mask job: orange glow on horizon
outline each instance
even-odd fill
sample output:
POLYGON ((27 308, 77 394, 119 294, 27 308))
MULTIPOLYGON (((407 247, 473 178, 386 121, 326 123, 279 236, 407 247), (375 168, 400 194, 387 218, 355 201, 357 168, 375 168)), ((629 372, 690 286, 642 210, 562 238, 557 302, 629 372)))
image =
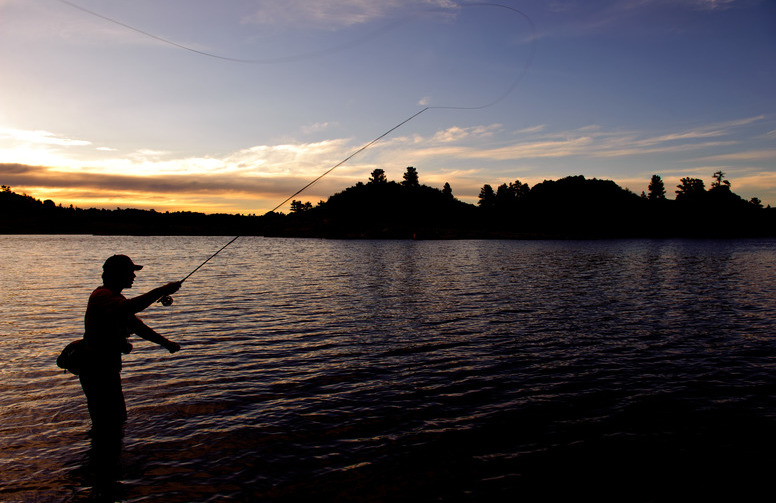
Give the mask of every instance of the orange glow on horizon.
MULTIPOLYGON (((251 198, 249 194, 244 194, 239 197, 204 197, 200 194, 177 194, 172 199, 160 194, 135 192, 117 194, 112 190, 108 193, 94 192, 86 194, 80 189, 66 189, 20 186, 11 188, 13 192, 30 196, 41 201, 50 200, 59 206, 83 209, 130 209, 153 210, 160 212, 194 212, 210 214, 221 213, 251 215, 249 214, 261 215, 267 212, 288 196, 277 195, 277 199, 271 199, 272 195, 262 199, 251 198)), ((300 196, 296 199, 315 204, 322 198, 300 196)), ((288 212, 289 202, 277 211, 288 212)))

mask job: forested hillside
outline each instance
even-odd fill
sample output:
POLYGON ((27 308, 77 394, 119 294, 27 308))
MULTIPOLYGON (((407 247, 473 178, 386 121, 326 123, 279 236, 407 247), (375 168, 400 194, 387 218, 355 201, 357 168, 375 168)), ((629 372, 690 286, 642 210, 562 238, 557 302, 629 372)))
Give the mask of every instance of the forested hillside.
POLYGON ((316 204, 292 201, 290 213, 271 213, 255 216, 127 209, 81 209, 16 193, 4 185, 0 191, 0 234, 53 233, 62 234, 185 235, 254 235, 300 237, 396 239, 515 238, 740 237, 776 236, 776 210, 763 207, 757 198, 747 201, 735 194, 722 172, 715 173, 708 191, 701 179, 683 178, 675 191, 676 199, 668 199, 662 180, 656 175, 652 177, 648 193, 636 194, 610 181, 575 176, 541 182, 532 187, 518 181, 496 187, 483 185, 477 206, 456 199, 449 184, 439 189, 420 184, 416 169, 409 167, 402 182, 388 181, 383 170, 377 168, 366 183, 361 182, 316 204))

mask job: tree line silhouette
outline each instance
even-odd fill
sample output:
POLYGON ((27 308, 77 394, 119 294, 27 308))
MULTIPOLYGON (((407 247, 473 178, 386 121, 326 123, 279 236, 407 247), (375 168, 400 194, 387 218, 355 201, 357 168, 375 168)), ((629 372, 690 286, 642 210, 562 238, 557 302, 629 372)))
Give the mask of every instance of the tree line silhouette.
POLYGON ((132 209, 79 209, 14 193, 10 187, 2 186, 0 193, 0 233, 66 233, 153 235, 252 235, 302 237, 390 239, 531 238, 742 237, 776 237, 776 209, 765 208, 757 197, 748 201, 735 194, 722 171, 714 172, 709 190, 701 179, 685 177, 675 191, 675 199, 666 198, 666 186, 659 175, 652 176, 646 193, 638 195, 610 180, 588 179, 581 175, 543 181, 532 187, 517 180, 494 187, 488 184, 482 186, 476 206, 456 199, 448 182, 440 189, 421 184, 415 167, 407 167, 401 182, 389 181, 383 169, 374 169, 366 183, 360 182, 316 204, 293 200, 288 214, 273 211, 262 216, 172 212, 132 209))

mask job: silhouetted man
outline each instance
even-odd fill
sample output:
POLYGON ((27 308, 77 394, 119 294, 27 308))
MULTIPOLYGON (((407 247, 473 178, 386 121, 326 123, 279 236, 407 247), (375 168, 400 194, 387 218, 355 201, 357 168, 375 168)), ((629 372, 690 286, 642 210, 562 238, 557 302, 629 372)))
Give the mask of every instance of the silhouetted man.
POLYGON ((127 417, 125 403, 120 381, 121 353, 127 354, 133 349, 127 339, 131 332, 142 338, 160 345, 172 353, 179 350, 180 346, 157 333, 134 315, 145 309, 162 297, 177 292, 182 282, 172 282, 131 299, 125 298, 121 293, 123 289, 132 287, 136 271, 142 268, 125 255, 115 255, 108 258, 103 265, 103 285, 94 290, 89 299, 85 316, 85 331, 84 338, 89 348, 89 362, 79 375, 81 384, 87 399, 87 404, 92 422, 92 435, 118 435, 127 417))

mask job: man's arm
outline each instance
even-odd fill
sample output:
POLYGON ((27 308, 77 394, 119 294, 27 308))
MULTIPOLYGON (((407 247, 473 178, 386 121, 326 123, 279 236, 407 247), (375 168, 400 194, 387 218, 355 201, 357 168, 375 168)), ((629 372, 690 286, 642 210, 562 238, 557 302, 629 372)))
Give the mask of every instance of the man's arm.
POLYGON ((180 345, 165 338, 146 325, 139 319, 135 316, 132 328, 134 333, 144 339, 157 344, 167 349, 170 353, 174 353, 180 350, 180 345))
POLYGON ((179 282, 172 282, 152 290, 135 298, 129 299, 125 302, 123 307, 128 313, 133 314, 137 313, 145 309, 162 297, 174 293, 180 289, 182 282, 178 281, 179 282))

